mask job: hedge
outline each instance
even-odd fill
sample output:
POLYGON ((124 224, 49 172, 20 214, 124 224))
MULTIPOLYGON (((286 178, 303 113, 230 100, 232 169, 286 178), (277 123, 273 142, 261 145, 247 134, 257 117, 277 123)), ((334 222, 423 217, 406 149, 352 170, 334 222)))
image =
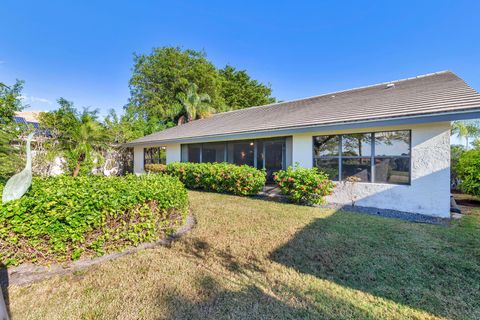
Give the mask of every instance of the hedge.
POLYGON ((265 183, 266 176, 265 171, 257 169, 247 165, 238 166, 233 164, 225 163, 190 163, 177 162, 166 165, 156 164, 149 164, 145 165, 146 171, 152 173, 163 173, 177 177, 190 189, 201 189, 209 191, 239 195, 251 195, 256 194, 261 191, 265 183))
POLYGON ((43 262, 76 260, 81 257, 100 255, 132 245, 157 240, 172 232, 184 221, 188 211, 188 196, 184 185, 175 177, 152 175, 137 176, 129 175, 124 177, 103 177, 93 176, 76 178, 65 176, 45 178, 34 178, 31 189, 20 199, 0 205, 0 261, 7 265, 16 265, 23 262, 43 262))
POLYGON ((325 197, 333 192, 334 185, 333 182, 328 179, 328 175, 323 172, 319 172, 317 168, 311 168, 293 167, 289 166, 286 170, 280 170, 274 174, 274 178, 283 194, 287 195, 291 202, 311 205, 312 204, 321 204, 325 203, 325 197))
POLYGON ((460 190, 464 192, 475 196, 480 197, 480 150, 476 149, 463 152, 459 158, 458 162, 456 167, 457 175, 460 181, 460 190))

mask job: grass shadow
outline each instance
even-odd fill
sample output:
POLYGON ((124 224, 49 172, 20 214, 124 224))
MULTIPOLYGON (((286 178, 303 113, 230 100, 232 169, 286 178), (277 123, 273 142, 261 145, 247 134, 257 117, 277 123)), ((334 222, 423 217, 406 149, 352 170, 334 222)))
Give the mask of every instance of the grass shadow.
POLYGON ((480 237, 478 237, 480 226, 478 218, 472 217, 450 227, 416 224, 385 218, 375 217, 339 211, 323 219, 317 219, 298 232, 287 243, 270 253, 270 259, 301 272, 374 295, 436 315, 451 318, 480 318, 480 237))
MULTIPOLYGON (((274 293, 267 293, 260 287, 254 284, 247 285, 238 290, 228 289, 224 287, 213 277, 209 275, 204 275, 196 278, 195 291, 187 294, 180 294, 178 290, 162 291, 159 295, 158 308, 167 311, 167 319, 339 319, 338 310, 334 308, 321 308, 306 300, 303 295, 289 288, 289 298, 295 300, 295 306, 286 302, 288 299, 274 293)), ((343 307, 343 317, 351 319, 373 319, 368 313, 353 306, 341 299, 333 303, 343 307)))

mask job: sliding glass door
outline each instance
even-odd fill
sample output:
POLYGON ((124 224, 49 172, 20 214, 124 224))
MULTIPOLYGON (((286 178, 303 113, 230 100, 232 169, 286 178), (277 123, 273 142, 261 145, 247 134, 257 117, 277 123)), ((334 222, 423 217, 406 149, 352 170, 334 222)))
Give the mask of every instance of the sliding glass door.
POLYGON ((285 141, 284 140, 280 141, 268 141, 264 142, 264 155, 265 153, 264 167, 267 173, 267 181, 273 181, 273 173, 280 170, 284 169, 285 165, 285 141))

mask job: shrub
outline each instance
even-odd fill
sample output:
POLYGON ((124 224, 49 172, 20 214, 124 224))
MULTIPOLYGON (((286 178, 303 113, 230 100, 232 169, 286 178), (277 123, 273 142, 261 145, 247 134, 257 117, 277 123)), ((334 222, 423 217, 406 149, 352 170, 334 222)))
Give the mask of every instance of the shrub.
POLYGON ((456 167, 457 174, 460 181, 460 189, 464 192, 476 196, 480 196, 480 150, 476 149, 467 151, 461 154, 456 167))
POLYGON ((313 168, 309 169, 296 166, 295 168, 290 166, 285 170, 278 171, 274 175, 274 179, 277 183, 282 193, 288 196, 290 200, 295 203, 310 204, 323 204, 325 201, 325 196, 330 195, 333 191, 333 184, 325 173, 319 172, 317 168, 313 168))
POLYGON ((460 157, 466 150, 464 146, 462 145, 451 145, 451 150, 450 154, 451 162, 450 170, 451 178, 451 185, 454 189, 458 188, 458 184, 459 178, 457 172, 457 167, 460 157))
POLYGON ((137 176, 129 175, 124 177, 100 177, 94 176, 73 178, 68 176, 45 178, 34 178, 31 188, 22 199, 0 204, 0 261, 7 265, 13 265, 23 262, 41 262, 75 260, 82 256, 99 255, 144 242, 155 241, 174 231, 185 219, 188 209, 187 190, 177 178, 167 176, 151 175, 137 176))
POLYGON ((265 183, 265 179, 266 175, 264 171, 246 165, 238 166, 233 164, 223 163, 190 163, 177 162, 166 165, 145 165, 146 172, 159 173, 163 173, 177 177, 184 183, 187 188, 192 189, 200 189, 222 193, 229 193, 237 195, 248 195, 257 194, 263 187, 265 183))

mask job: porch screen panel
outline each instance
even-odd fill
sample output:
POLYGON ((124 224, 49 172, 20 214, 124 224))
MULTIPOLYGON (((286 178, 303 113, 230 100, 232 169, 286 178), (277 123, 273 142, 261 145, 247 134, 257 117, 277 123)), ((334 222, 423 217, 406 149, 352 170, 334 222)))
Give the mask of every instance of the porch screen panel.
POLYGON ((238 165, 242 165, 246 164, 247 165, 254 166, 254 141, 248 141, 228 142, 228 162, 238 165))
POLYGON ((220 163, 225 161, 225 143, 221 142, 222 143, 206 143, 202 145, 202 162, 205 163, 213 163, 215 162, 220 163))
POLYGON ((190 162, 197 163, 201 163, 201 145, 199 144, 190 144, 192 145, 188 145, 188 153, 187 151, 188 156, 187 161, 190 162))

